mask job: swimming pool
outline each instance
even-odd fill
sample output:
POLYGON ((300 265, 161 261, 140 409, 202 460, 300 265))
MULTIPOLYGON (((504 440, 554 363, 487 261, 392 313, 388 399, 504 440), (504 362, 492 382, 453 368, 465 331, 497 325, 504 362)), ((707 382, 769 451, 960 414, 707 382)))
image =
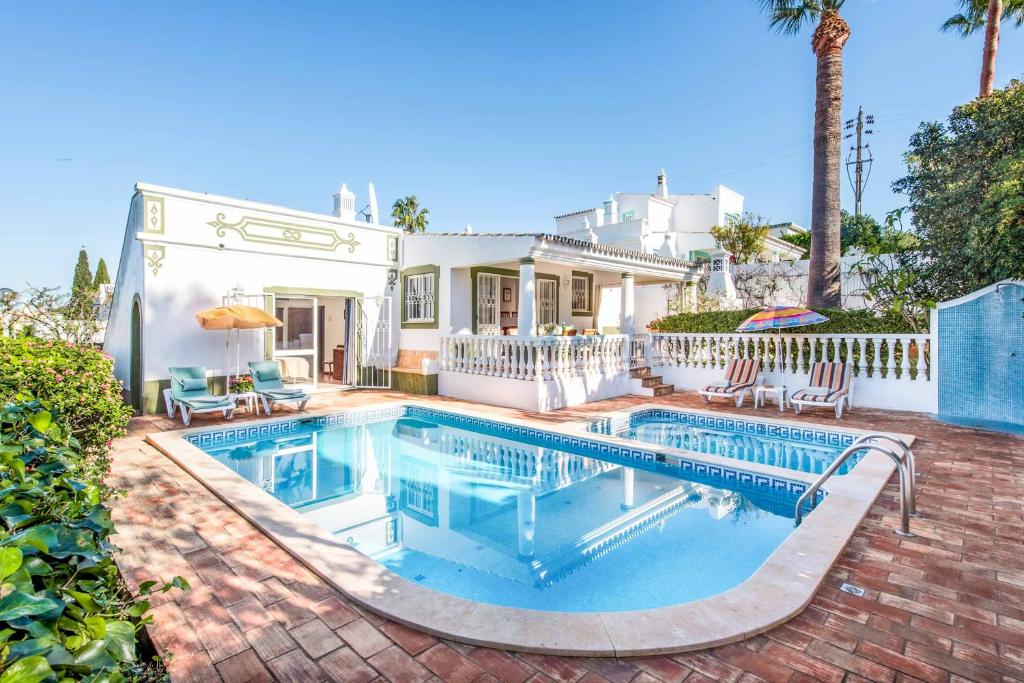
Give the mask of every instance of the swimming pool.
MULTIPOLYGON (((893 472, 887 457, 872 452, 848 475, 829 480, 815 510, 795 529, 792 518, 795 500, 816 476, 585 431, 584 425, 479 415, 471 406, 429 402, 396 402, 331 414, 295 416, 149 434, 145 438, 303 564, 364 608, 403 624, 458 642, 549 654, 621 656, 687 651, 741 640, 774 627, 802 611, 893 472)), ((626 413, 607 413, 616 424, 626 413)))
MULTIPOLYGON (((854 439, 854 435, 842 431, 801 424, 791 424, 710 413, 659 408, 642 408, 623 415, 596 420, 587 427, 592 432, 683 450, 708 454, 746 462, 820 475, 854 439)), ((837 470, 836 475, 847 474, 861 458, 863 454, 854 454, 837 470)))
POLYGON ((748 578, 792 531, 797 482, 757 482, 707 472, 606 453, 596 444, 575 438, 553 448, 551 435, 520 432, 515 440, 498 436, 501 424, 466 420, 446 412, 411 408, 402 415, 373 414, 356 424, 329 424, 325 418, 290 424, 284 433, 237 432, 214 445, 201 446, 219 462, 293 508, 331 534, 406 579, 461 598, 511 607, 562 612, 591 612, 648 609, 692 601, 729 590, 748 578))

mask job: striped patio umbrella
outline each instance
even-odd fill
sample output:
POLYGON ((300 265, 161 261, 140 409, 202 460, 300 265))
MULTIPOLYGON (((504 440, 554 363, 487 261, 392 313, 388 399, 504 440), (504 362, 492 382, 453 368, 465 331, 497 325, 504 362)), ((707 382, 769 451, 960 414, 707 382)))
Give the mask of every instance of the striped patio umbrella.
POLYGON ((776 364, 781 371, 782 367, 781 362, 784 352, 781 336, 781 329, 791 328, 827 322, 827 317, 806 308, 789 306, 778 306, 776 307, 767 307, 749 317, 737 328, 737 332, 755 332, 767 330, 778 330, 778 335, 775 346, 776 356, 776 364))
POLYGON ((826 322, 828 318, 816 312, 802 307, 783 306, 767 307, 749 317, 737 328, 737 332, 756 332, 775 329, 779 330, 789 328, 815 324, 826 322))

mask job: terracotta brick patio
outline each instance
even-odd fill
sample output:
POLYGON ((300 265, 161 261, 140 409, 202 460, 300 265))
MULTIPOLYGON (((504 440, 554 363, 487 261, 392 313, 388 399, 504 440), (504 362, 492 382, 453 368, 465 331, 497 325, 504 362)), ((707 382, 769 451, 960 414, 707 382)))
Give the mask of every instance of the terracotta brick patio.
MULTIPOLYGON (((886 429, 918 435, 919 507, 925 518, 913 522, 918 538, 904 539, 892 533, 896 519, 895 484, 890 483, 808 607, 789 623, 744 642, 696 653, 651 658, 587 659, 518 654, 442 641, 360 610, 297 562, 178 467, 142 440, 147 431, 182 427, 162 417, 135 419, 129 436, 115 444, 113 483, 128 490, 115 504, 120 565, 132 587, 142 580, 179 574, 189 579, 193 589, 159 597, 150 633, 161 653, 173 652, 170 668, 174 681, 523 681, 871 681, 1024 681, 1024 438, 951 427, 920 415, 856 409, 841 421, 851 427, 886 429), (844 581, 866 589, 862 598, 838 590, 844 581)), ((493 408, 490 412, 556 422, 653 400, 627 397, 543 415, 493 408)), ((390 392, 358 392, 318 397, 310 409, 322 411, 402 397, 390 392)), ((693 396, 676 395, 652 401, 684 407, 702 405, 693 396)), ((747 406, 737 412, 778 416, 774 407, 754 411, 747 406)), ((831 422, 825 411, 794 419, 831 422)), ((194 426, 214 424, 213 418, 197 417, 194 426)))

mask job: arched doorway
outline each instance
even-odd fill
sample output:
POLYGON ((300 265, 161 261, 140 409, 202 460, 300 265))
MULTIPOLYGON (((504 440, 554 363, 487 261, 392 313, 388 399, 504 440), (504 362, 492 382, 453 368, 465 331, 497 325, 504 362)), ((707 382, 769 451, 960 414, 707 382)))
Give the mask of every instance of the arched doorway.
POLYGON ((143 411, 143 388, 142 365, 142 335, 141 306, 137 296, 132 304, 131 323, 130 358, 129 379, 129 390, 131 406, 140 415, 143 411))

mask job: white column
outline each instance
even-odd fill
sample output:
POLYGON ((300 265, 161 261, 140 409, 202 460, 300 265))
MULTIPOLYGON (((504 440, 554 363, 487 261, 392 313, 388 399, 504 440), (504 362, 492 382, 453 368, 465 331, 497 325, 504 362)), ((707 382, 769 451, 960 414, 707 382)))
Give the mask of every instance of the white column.
POLYGON ((534 260, 529 257, 520 259, 518 305, 518 327, 519 335, 532 337, 537 336, 535 269, 534 260))
POLYGON ((620 334, 629 334, 631 335, 635 333, 635 302, 634 277, 632 273, 622 273, 620 325, 620 334))
POLYGON ((632 468, 626 467, 620 467, 620 477, 622 484, 622 497, 621 510, 626 511, 633 509, 635 496, 635 472, 632 468))
POLYGON ((535 535, 536 513, 536 495, 531 491, 519 491, 517 495, 518 554, 520 559, 533 558, 535 549, 534 539, 535 535))

